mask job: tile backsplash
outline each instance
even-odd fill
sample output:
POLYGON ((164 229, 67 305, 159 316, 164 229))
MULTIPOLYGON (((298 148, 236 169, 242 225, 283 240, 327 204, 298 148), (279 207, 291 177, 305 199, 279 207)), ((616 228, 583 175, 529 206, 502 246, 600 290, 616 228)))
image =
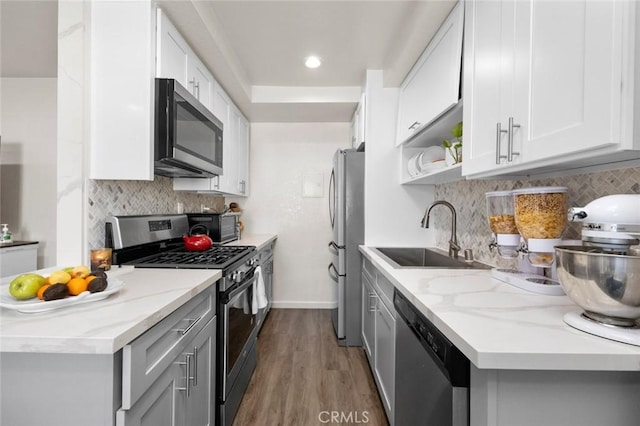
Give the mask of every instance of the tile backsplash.
MULTIPOLYGON (((487 221, 485 192, 516 189, 526 187, 549 186, 564 186, 568 188, 568 206, 582 206, 599 197, 616 194, 640 194, 640 167, 634 167, 602 172, 544 179, 514 180, 472 180, 436 185, 435 190, 435 200, 448 200, 457 210, 458 239, 462 248, 472 248, 475 258, 483 262, 504 267, 515 266, 512 261, 500 259, 496 254, 489 251, 488 245, 491 241, 492 237, 487 221)), ((434 226, 436 230, 436 243, 438 247, 447 248, 450 234, 450 216, 447 209, 440 211, 434 211, 434 226)), ((580 239, 580 228, 578 223, 570 223, 562 238, 569 239, 580 239)))
POLYGON ((104 228, 106 217, 116 215, 163 214, 177 213, 177 202, 183 203, 184 212, 200 212, 202 204, 214 211, 220 211, 224 209, 225 198, 221 196, 199 194, 187 192, 177 192, 173 190, 172 179, 164 177, 156 176, 154 181, 89 180, 88 197, 88 238, 90 247, 101 247, 104 243, 104 228))

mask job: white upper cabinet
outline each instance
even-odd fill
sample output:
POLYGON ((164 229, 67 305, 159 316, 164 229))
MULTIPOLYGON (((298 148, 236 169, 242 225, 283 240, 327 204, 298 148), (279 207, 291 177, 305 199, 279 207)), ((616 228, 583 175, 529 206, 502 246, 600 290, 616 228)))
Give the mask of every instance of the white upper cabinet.
POLYGON ((632 134, 634 72, 635 8, 634 2, 604 1, 547 1, 481 0, 467 2, 465 24, 463 172, 468 177, 484 177, 509 173, 533 173, 585 166, 639 157, 638 153, 624 150, 639 149, 634 144, 632 134))
POLYGON ((250 140, 250 124, 238 110, 237 132, 237 163, 238 179, 237 188, 239 195, 245 196, 249 196, 249 176, 250 140))
POLYGON ((420 133, 442 114, 458 103, 460 96, 460 81, 462 54, 464 7, 463 2, 459 2, 448 16, 404 81, 400 89, 396 144, 400 144, 420 133))
POLYGON ((213 88, 212 98, 213 104, 213 114, 223 123, 223 174, 210 179, 190 178, 174 178, 173 183, 174 190, 199 192, 204 193, 215 193, 240 196, 247 196, 249 189, 249 123, 232 101, 220 85, 216 84, 213 88))
MULTIPOLYGON (((154 135, 153 131, 155 90, 154 86, 156 42, 155 32, 156 22, 155 8, 151 2, 114 2, 103 1, 92 3, 89 29, 91 58, 90 71, 91 86, 90 113, 89 179, 128 180, 153 180, 154 135)), ((82 108, 78 106, 79 114, 82 108)))
POLYGON ((197 56, 193 55, 189 58, 188 65, 189 80, 187 86, 201 103, 206 106, 209 110, 213 111, 213 94, 216 84, 212 74, 208 70, 205 65, 201 62, 197 56))
POLYGON ((157 77, 175 79, 195 96, 203 105, 212 110, 213 93, 215 84, 213 76, 184 39, 164 12, 158 8, 157 15, 157 48, 156 71, 157 77))
POLYGON ((186 42, 163 11, 158 8, 157 15, 157 52, 156 57, 157 77, 166 78, 172 78, 176 80, 187 89, 189 80, 188 65, 191 50, 186 42))
POLYGON ((366 114, 366 106, 365 104, 366 100, 365 93, 363 93, 357 106, 352 119, 351 128, 351 142, 352 148, 358 148, 361 144, 365 142, 366 114))

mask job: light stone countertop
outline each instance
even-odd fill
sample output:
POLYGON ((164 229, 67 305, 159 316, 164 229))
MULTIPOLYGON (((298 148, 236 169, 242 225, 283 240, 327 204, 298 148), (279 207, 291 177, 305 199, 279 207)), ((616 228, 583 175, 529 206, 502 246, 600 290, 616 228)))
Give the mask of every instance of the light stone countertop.
POLYGON ((269 244, 277 239, 277 234, 247 234, 243 233, 241 236, 241 239, 225 244, 229 246, 255 246, 258 251, 265 247, 269 244))
MULTIPOLYGON (((102 300, 62 308, 53 311, 38 313, 23 313, 0 307, 0 352, 38 352, 42 353, 111 354, 116 352, 195 296, 216 283, 221 277, 221 270, 153 269, 126 267, 115 267, 108 273, 109 277, 116 277, 125 283, 123 289, 102 300)), ((0 291, 7 291, 8 280, 3 279, 0 291)), ((57 268, 49 268, 38 272, 46 275, 57 268)))
POLYGON ((529 292, 491 278, 489 270, 443 269, 395 269, 381 257, 366 246, 360 246, 360 250, 382 273, 399 290, 450 340, 465 354, 476 367, 483 369, 550 370, 631 371, 640 371, 640 347, 617 342, 595 336, 573 328, 564 323, 563 317, 566 312, 582 312, 567 296, 548 296, 529 292))

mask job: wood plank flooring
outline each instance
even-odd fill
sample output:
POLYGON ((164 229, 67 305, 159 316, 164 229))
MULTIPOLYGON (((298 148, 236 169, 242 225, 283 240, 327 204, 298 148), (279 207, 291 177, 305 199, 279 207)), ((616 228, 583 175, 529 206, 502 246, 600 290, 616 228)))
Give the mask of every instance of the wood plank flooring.
POLYGON ((232 426, 251 426, 255 425, 274 426, 278 425, 295 426, 364 424, 378 426, 383 426, 388 424, 363 348, 359 347, 339 347, 333 331, 329 310, 271 309, 258 338, 258 364, 232 426))

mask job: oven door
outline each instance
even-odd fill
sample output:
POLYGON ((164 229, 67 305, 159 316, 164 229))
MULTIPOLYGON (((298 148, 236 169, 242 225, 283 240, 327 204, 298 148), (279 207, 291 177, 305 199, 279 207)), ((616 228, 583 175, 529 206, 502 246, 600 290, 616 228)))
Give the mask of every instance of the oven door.
POLYGON ((256 314, 252 312, 253 288, 258 276, 252 273, 251 276, 239 285, 220 295, 221 310, 223 314, 222 329, 222 361, 223 367, 221 396, 225 401, 242 368, 248 352, 255 342, 257 334, 257 327, 256 314))

